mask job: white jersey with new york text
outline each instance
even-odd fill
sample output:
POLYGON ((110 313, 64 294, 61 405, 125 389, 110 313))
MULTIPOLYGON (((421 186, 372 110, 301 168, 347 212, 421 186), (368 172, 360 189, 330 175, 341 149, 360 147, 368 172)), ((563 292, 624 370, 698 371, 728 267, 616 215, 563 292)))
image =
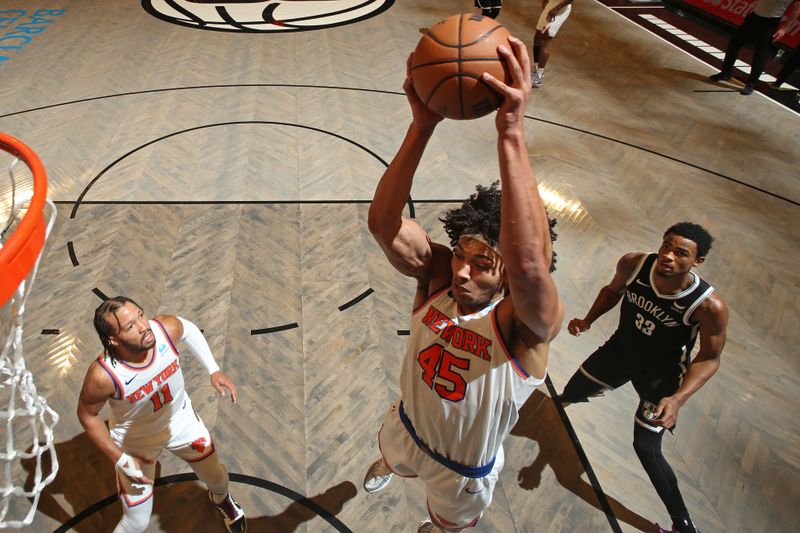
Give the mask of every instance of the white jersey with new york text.
POLYGON ((155 339, 155 343, 144 363, 136 366, 109 355, 99 356, 98 362, 112 378, 116 388, 115 396, 109 399, 109 432, 117 443, 125 442, 128 446, 168 441, 171 434, 177 434, 181 428, 170 426, 180 423, 179 414, 193 413, 189 397, 185 390, 178 352, 161 323, 151 319, 149 323, 155 339))
POLYGON ((498 300, 477 313, 459 317, 456 303, 447 288, 436 293, 412 314, 410 335, 400 381, 404 410, 421 440, 431 449, 451 460, 467 466, 484 466, 494 457, 518 418, 518 410, 544 378, 539 379, 526 374, 506 345, 499 328, 496 315, 498 300))

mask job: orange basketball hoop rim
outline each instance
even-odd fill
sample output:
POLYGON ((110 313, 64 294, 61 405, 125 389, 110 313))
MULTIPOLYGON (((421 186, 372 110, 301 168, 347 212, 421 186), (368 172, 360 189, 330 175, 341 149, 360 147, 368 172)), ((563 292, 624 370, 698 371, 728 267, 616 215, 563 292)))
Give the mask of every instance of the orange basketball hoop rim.
POLYGON ((0 306, 4 306, 34 267, 44 245, 47 225, 43 211, 46 199, 47 187, 46 173, 38 156, 27 145, 9 135, 0 132, 0 148, 15 157, 24 161, 33 174, 33 195, 26 213, 18 225, 0 249, 0 306))

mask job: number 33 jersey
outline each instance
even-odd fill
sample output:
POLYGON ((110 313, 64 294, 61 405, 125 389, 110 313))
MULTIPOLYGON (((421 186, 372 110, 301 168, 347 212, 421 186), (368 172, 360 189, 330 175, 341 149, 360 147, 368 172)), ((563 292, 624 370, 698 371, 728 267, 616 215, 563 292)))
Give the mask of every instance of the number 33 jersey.
POLYGON ((635 271, 627 281, 625 293, 622 300, 620 318, 617 333, 628 355, 633 356, 643 365, 652 366, 666 365, 679 362, 691 353, 697 335, 698 323, 691 321, 691 316, 698 306, 713 293, 714 288, 694 272, 689 272, 693 279, 689 287, 676 294, 661 294, 655 285, 657 254, 644 255, 635 271))
POLYGON ((463 465, 480 466, 487 464, 497 453, 504 439, 518 419, 518 410, 534 390, 544 380, 528 376, 509 350, 499 330, 495 312, 500 299, 475 314, 459 316, 457 304, 446 288, 436 293, 412 314, 409 339, 400 382, 404 409, 418 435, 428 447, 446 457, 463 465))
POLYGON ((177 351, 161 323, 151 319, 149 323, 156 342, 143 364, 135 366, 110 356, 100 356, 97 361, 111 377, 115 385, 115 396, 109 399, 109 429, 112 436, 116 441, 130 443, 144 439, 150 442, 167 442, 171 434, 181 429, 170 425, 177 424, 180 419, 179 414, 187 413, 194 417, 189 398, 185 391, 184 382, 177 351))

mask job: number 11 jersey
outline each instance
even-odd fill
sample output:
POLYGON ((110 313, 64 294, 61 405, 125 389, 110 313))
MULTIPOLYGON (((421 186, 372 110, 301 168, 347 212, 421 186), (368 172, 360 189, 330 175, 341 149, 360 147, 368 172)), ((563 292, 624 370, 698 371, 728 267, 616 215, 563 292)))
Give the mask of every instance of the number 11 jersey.
POLYGON ((171 434, 181 428, 170 428, 171 423, 177 423, 179 413, 187 407, 189 413, 193 413, 188 395, 185 391, 184 382, 177 350, 160 322, 151 319, 149 323, 156 342, 142 365, 132 365, 109 355, 101 355, 97 360, 111 377, 115 386, 115 396, 109 399, 109 432, 116 441, 130 443, 145 439, 148 443, 167 442, 171 434))

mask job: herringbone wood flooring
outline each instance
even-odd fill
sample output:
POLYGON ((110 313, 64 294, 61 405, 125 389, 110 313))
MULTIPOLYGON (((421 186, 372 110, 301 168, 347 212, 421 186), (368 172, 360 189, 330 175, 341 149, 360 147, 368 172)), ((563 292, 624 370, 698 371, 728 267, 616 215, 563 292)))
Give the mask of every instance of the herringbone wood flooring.
MULTIPOLYGON (((216 33, 172 25, 149 16, 135 1, 64 0, 47 5, 65 13, 0 67, 0 130, 21 138, 39 153, 50 175, 50 195, 61 208, 26 315, 25 356, 40 390, 63 417, 57 429, 61 474, 45 492, 32 531, 51 531, 75 514, 115 492, 111 466, 90 444, 73 414, 85 370, 100 348, 90 321, 98 299, 91 289, 134 297, 151 313, 179 313, 201 326, 222 368, 239 385, 239 405, 218 400, 197 362, 185 357, 184 371, 195 407, 212 432, 228 470, 277 484, 325 509, 352 531, 413 531, 426 512, 422 483, 396 480, 383 494, 366 495, 360 487, 365 468, 378 455, 375 437, 387 405, 396 395, 414 283, 391 270, 366 229, 366 209, 377 181, 401 140, 410 116, 401 90, 406 56, 419 39, 418 29, 471 6, 471 2, 402 1, 372 19, 321 31, 274 34, 216 33), (352 307, 338 309, 369 289, 374 291, 352 307), (252 335, 252 330, 295 325, 279 331, 252 335), (83 192, 86 203, 71 211, 83 192)), ((535 92, 528 113, 527 136, 532 162, 559 225, 557 283, 569 317, 582 316, 624 252, 654 250, 665 227, 685 218, 706 225, 718 239, 701 273, 725 296, 732 312, 721 371, 682 408, 678 432, 663 443, 693 517, 705 531, 797 531, 800 526, 800 440, 793 414, 799 404, 800 285, 796 267, 800 259, 800 119, 758 95, 703 92, 710 69, 590 0, 579 0, 553 45, 544 86, 535 92)), ((476 531, 598 531, 610 529, 557 412, 543 389, 533 396, 506 445, 506 465, 493 502, 476 531)), ((568 414, 623 531, 653 531, 653 523, 669 524, 664 510, 631 449, 634 391, 628 386, 585 405, 569 407, 568 414)), ((468 123, 444 122, 431 143, 412 192, 416 218, 439 242, 447 242, 437 217, 447 206, 497 177, 494 124, 489 117, 468 123)), ((250 516, 250 531, 333 531, 333 526, 277 489, 236 481, 231 488, 250 516)), ((185 482, 158 487, 151 531, 222 530, 199 485, 185 482)), ((563 332, 553 344, 549 374, 559 390, 584 358, 612 332, 618 315, 612 311, 578 339, 563 332)), ((499 20, 530 45, 540 2, 525 0, 506 4, 499 20)), ((110 531, 120 515, 115 503, 79 523, 77 532, 110 531)), ((160 476, 189 472, 188 466, 165 453, 161 458, 160 476)))

